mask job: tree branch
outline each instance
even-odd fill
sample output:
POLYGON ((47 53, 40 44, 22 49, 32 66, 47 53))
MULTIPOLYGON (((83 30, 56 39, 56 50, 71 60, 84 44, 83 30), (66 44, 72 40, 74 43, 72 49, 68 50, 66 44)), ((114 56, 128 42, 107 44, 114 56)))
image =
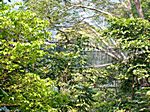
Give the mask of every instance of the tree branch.
POLYGON ((107 64, 95 65, 89 66, 84 67, 86 68, 99 68, 106 67, 110 65, 112 65, 112 63, 107 63, 107 64))
POLYGON ((92 10, 97 12, 102 13, 106 15, 108 15, 112 17, 113 15, 111 13, 101 10, 91 7, 80 5, 71 5, 75 7, 82 8, 92 10))
POLYGON ((17 104, 0 104, 0 107, 5 107, 3 106, 10 107, 16 107, 21 105, 17 104))

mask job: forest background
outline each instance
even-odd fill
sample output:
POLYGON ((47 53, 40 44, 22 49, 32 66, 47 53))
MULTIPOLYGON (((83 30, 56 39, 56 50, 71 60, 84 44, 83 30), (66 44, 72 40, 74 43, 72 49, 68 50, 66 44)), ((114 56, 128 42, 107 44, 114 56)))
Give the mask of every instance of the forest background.
POLYGON ((0 0, 0 111, 9 112, 15 112, 19 111, 28 112, 150 112, 150 29, 150 0, 64 0, 26 0, 19 2, 13 3, 13 0, 4 1, 0 0), (100 52, 99 58, 103 53, 111 60, 109 61, 102 59, 105 63, 92 63, 93 60, 98 60, 91 57, 93 51, 100 52))

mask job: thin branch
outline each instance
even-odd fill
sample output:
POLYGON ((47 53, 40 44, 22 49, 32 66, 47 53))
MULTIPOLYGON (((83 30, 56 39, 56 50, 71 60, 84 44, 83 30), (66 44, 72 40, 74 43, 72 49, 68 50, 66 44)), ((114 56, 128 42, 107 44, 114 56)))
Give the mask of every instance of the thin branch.
POLYGON ((109 56, 115 59, 116 60, 120 59, 113 54, 102 48, 92 45, 88 45, 86 46, 94 48, 105 53, 109 56))
POLYGON ((65 34, 67 33, 59 29, 56 29, 59 31, 65 35, 63 36, 67 37, 65 38, 67 41, 67 43, 70 43, 70 41, 67 34, 65 34))
MULTIPOLYGON (((124 61, 127 57, 124 52, 121 51, 119 52, 120 54, 123 58, 124 61)), ((114 39, 111 38, 110 40, 111 40, 113 45, 116 47, 117 47, 117 44, 114 39)))
MULTIPOLYGON (((90 44, 86 45, 85 46, 96 49, 105 53, 109 56, 115 59, 115 60, 119 60, 119 58, 113 54, 104 49, 91 44, 89 45, 90 44)), ((60 43, 57 41, 48 41, 48 40, 45 42, 52 43, 60 43)), ((75 44, 72 42, 68 42, 70 43, 64 42, 62 43, 65 44, 75 44)))
POLYGON ((0 104, 0 107, 5 107, 3 106, 10 107, 16 107, 21 105, 17 104, 0 104))
POLYGON ((98 14, 94 15, 85 17, 81 17, 83 18, 77 22, 80 23, 86 19, 92 18, 100 15, 101 14, 98 14))
POLYGON ((106 67, 110 65, 112 65, 112 63, 108 63, 106 64, 96 65, 88 66, 83 67, 85 68, 99 68, 106 67))
MULTIPOLYGON (((102 39, 101 40, 105 45, 107 48, 113 48, 109 45, 108 44, 95 30, 91 29, 94 33, 95 34, 100 38, 98 39, 102 39)), ((113 55, 115 55, 116 58, 117 56, 119 60, 121 58, 119 54, 113 49, 111 49, 114 54, 113 55)), ((110 54, 108 51, 107 55, 109 53, 109 55, 112 54, 111 52, 110 54)), ((121 54, 122 56, 122 53, 121 54)), ((112 56, 112 55, 111 55, 111 56, 112 56)))
POLYGON ((91 7, 80 5, 71 5, 75 7, 82 8, 92 10, 97 12, 102 13, 106 15, 108 15, 112 17, 113 15, 111 13, 101 10, 91 7))

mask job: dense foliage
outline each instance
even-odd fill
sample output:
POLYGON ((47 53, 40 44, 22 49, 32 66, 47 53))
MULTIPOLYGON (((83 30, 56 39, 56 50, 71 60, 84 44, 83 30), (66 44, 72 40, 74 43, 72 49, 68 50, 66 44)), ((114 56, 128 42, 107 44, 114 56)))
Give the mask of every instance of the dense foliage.
POLYGON ((150 97, 145 94, 150 92, 148 87, 150 86, 149 81, 149 74, 150 68, 149 64, 150 58, 149 56, 150 52, 149 33, 150 35, 150 25, 149 21, 141 19, 137 19, 133 18, 127 19, 111 18, 113 19, 109 19, 110 27, 103 34, 108 36, 106 37, 113 37, 116 41, 116 46, 123 51, 127 53, 125 59, 109 68, 111 71, 116 70, 115 74, 110 73, 117 79, 122 80, 121 82, 120 89, 123 95, 123 97, 125 96, 128 98, 123 99, 122 102, 126 101, 126 103, 130 103, 128 105, 124 103, 123 102, 122 107, 131 111, 148 111, 150 102, 149 103, 149 98, 150 97))
MULTIPOLYGON (((150 108, 150 42, 149 1, 145 0, 141 1, 137 0, 123 0, 116 2, 109 0, 88 0, 83 2, 79 1, 59 0, 25 0, 24 3, 18 3, 11 5, 5 4, 2 0, 0 3, 0 112, 2 111, 45 112, 149 112, 150 108), (109 64, 105 63, 102 65, 96 64, 92 65, 91 61, 95 59, 89 55, 94 50, 103 53, 100 57, 105 54, 112 61, 109 64)), ((105 58, 101 58, 101 61, 105 62, 105 58)))

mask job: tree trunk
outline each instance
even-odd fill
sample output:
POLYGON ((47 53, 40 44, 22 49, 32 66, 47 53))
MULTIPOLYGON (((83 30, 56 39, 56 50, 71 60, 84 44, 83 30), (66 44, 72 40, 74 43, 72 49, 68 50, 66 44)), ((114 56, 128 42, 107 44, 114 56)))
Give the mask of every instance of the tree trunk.
POLYGON ((144 18, 144 16, 140 2, 140 0, 134 0, 134 1, 136 8, 137 11, 140 18, 144 18))
POLYGON ((127 8, 130 14, 128 15, 131 17, 133 17, 132 9, 131 5, 131 1, 129 0, 128 0, 127 8))

